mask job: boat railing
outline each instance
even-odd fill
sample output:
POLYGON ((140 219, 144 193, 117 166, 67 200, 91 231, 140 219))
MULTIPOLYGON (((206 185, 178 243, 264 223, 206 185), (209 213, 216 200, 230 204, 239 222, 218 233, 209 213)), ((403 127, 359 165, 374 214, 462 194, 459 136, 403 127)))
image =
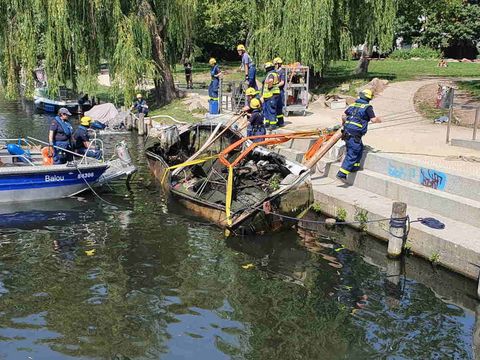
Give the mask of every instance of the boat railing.
MULTIPOLYGON (((85 154, 80 154, 70 150, 59 147, 53 145, 53 147, 59 150, 63 151, 72 155, 77 158, 81 158, 80 163, 79 161, 80 164, 84 163, 85 164, 87 163, 87 159, 91 160, 95 160, 94 158, 88 157, 87 158, 88 150, 94 150, 91 148, 93 144, 100 143, 100 149, 102 153, 102 156, 101 161, 104 162, 104 156, 103 141, 99 139, 92 139, 88 148, 85 154)), ((34 138, 29 136, 28 139, 35 142, 45 145, 50 146, 47 142, 34 138)))
POLYGON ((2 158, 3 159, 9 159, 7 160, 14 159, 18 159, 23 160, 30 165, 35 166, 37 166, 38 165, 31 161, 31 158, 30 158, 24 154, 20 155, 16 155, 11 154, 7 155, 0 155, 0 162, 2 158))
POLYGON ((93 151, 99 149, 97 150, 101 151, 101 161, 104 162, 104 149, 103 142, 101 139, 95 138, 90 140, 89 145, 87 149, 80 162, 80 164, 84 162, 84 160, 86 164, 87 156, 88 152, 91 150, 93 151), (97 146, 98 143, 98 148, 97 146))
POLYGON ((0 143, 7 143, 15 142, 19 145, 22 146, 22 145, 26 146, 30 146, 34 145, 26 139, 24 138, 1 138, 0 141, 0 143))

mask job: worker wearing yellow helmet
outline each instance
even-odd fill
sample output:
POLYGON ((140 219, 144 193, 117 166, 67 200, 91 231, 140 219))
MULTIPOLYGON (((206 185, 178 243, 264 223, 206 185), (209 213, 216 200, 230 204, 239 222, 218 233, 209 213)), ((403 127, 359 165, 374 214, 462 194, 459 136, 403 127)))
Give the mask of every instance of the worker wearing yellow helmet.
POLYGON ((136 110, 137 114, 142 114, 145 116, 147 115, 149 110, 146 102, 141 93, 138 93, 136 96, 136 100, 131 107, 131 110, 136 110))
POLYGON ((245 105, 242 109, 242 111, 247 117, 247 119, 250 115, 252 111, 250 104, 251 100, 255 98, 259 99, 259 97, 258 90, 254 90, 256 89, 250 87, 246 89, 245 94, 246 96, 245 105))
MULTIPOLYGON (((248 120, 247 132, 247 136, 260 136, 266 134, 266 129, 264 123, 264 117, 261 110, 261 103, 258 98, 251 99, 249 107, 252 109, 251 115, 248 120)), ((259 142, 265 139, 260 137, 261 138, 256 138, 250 139, 254 142, 259 142)))
POLYGON ((271 62, 267 62, 264 66, 267 74, 265 78, 262 83, 262 89, 261 94, 263 101, 263 108, 264 120, 267 130, 274 130, 277 126, 277 101, 280 91, 278 87, 279 81, 278 75, 275 70, 274 64, 271 62))
POLYGON ((373 92, 369 89, 364 89, 359 94, 359 98, 350 106, 346 109, 342 118, 343 126, 343 139, 346 144, 346 156, 337 174, 337 178, 343 182, 347 182, 347 176, 352 172, 359 170, 364 148, 362 138, 367 132, 369 123, 381 123, 381 118, 376 116, 370 102, 373 98, 373 92))
POLYGON ((280 57, 276 57, 273 61, 274 67, 275 65, 275 70, 279 78, 279 82, 278 86, 279 90, 279 95, 277 98, 276 110, 277 124, 278 127, 284 127, 284 115, 283 110, 286 104, 285 97, 285 93, 284 89, 286 76, 285 69, 281 66, 283 65, 283 61, 280 57))
POLYGON ((256 81, 256 68, 255 64, 249 54, 248 54, 244 45, 242 44, 237 46, 237 51, 241 59, 241 66, 240 68, 244 71, 245 75, 245 81, 249 87, 251 87, 257 90, 258 88, 256 81))
POLYGON ((95 158, 99 160, 102 158, 102 154, 101 150, 96 149, 91 142, 90 137, 88 131, 93 120, 90 116, 83 116, 80 121, 80 125, 75 131, 73 135, 73 145, 74 151, 81 155, 85 155, 89 157, 95 158))
POLYGON ((220 110, 219 105, 219 96, 220 80, 222 73, 217 63, 216 59, 212 57, 209 61, 211 68, 210 70, 211 80, 208 90, 209 100, 209 114, 219 114, 220 110))

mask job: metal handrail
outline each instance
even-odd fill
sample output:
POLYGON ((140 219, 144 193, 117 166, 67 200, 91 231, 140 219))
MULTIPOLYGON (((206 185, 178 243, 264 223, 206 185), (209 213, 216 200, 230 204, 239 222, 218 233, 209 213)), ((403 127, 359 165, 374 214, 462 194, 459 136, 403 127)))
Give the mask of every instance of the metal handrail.
POLYGON ((8 155, 0 155, 0 159, 5 158, 22 158, 27 161, 30 165, 35 166, 37 166, 37 164, 33 163, 29 158, 24 155, 25 154, 19 155, 10 154, 8 155))
MULTIPOLYGON (((100 150, 102 155, 101 160, 102 162, 106 161, 104 159, 104 152, 103 141, 99 139, 95 138, 91 140, 89 145, 87 149, 80 162, 81 165, 88 157, 88 155, 87 157, 88 152, 95 143, 100 143, 100 150)), ((96 149, 96 144, 95 146, 95 151, 96 149)), ((78 153, 77 155, 79 155, 78 153)), ((86 161, 85 162, 86 164, 86 161)))

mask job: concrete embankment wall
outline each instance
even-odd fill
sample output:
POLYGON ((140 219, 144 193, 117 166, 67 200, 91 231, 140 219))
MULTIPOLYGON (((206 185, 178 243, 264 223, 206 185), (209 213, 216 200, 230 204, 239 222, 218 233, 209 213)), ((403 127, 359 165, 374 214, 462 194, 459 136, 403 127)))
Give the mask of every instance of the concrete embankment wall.
MULTIPOLYGON (((432 229, 418 222, 412 223, 405 247, 415 254, 446 267, 469 278, 477 279, 479 274, 480 258, 480 178, 462 176, 443 170, 429 168, 416 161, 388 154, 366 152, 362 163, 363 169, 349 177, 350 185, 344 185, 334 178, 340 164, 337 160, 341 151, 341 143, 332 150, 330 157, 317 165, 317 171, 313 178, 313 184, 315 199, 322 212, 328 216, 335 217, 346 215, 346 221, 367 221, 390 218, 394 200, 404 202, 408 205, 407 213, 411 220, 430 217, 436 218, 445 224, 445 229, 432 229)), ((352 224, 357 228, 364 228, 370 234, 387 242, 389 235, 388 220, 363 224, 352 224)), ((298 161, 309 144, 305 141, 279 150, 279 152, 298 161)))

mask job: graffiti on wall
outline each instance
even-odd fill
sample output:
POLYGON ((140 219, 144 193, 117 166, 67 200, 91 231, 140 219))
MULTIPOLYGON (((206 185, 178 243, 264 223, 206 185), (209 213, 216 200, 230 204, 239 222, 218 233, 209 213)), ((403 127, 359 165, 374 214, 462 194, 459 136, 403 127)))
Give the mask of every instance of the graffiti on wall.
POLYGON ((392 163, 389 163, 388 170, 388 175, 392 177, 410 182, 417 183, 423 186, 439 190, 445 190, 446 185, 448 178, 446 174, 442 172, 433 169, 421 168, 400 165, 392 163))
POLYGON ((421 168, 420 171, 420 184, 427 187, 439 190, 444 190, 446 185, 447 177, 444 173, 436 170, 421 168))

